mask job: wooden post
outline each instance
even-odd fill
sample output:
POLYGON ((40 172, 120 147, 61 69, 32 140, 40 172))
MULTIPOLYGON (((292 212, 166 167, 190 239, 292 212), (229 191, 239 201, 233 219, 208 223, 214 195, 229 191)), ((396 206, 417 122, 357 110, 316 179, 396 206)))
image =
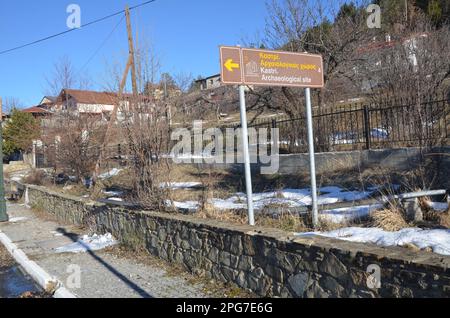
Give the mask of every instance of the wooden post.
MULTIPOLYGON (((126 66, 120 85, 116 103, 113 110, 105 135, 103 143, 103 147, 101 147, 100 154, 96 164, 93 179, 95 183, 97 177, 100 173, 101 163, 104 157, 103 149, 107 146, 112 128, 117 119, 117 114, 122 98, 128 75, 131 68, 131 75, 133 94, 135 98, 139 95, 137 84, 134 50, 133 37, 131 25, 130 12, 127 4, 125 11, 127 31, 128 37, 129 55, 126 66)), ((134 108, 132 105, 133 101, 129 101, 129 110, 134 112, 134 108)))
POLYGON ((137 81, 136 74, 136 70, 134 52, 134 48, 132 30, 131 24, 129 7, 127 6, 125 10, 128 38, 129 52, 129 56, 131 63, 131 74, 132 86, 134 95, 138 95, 137 81))

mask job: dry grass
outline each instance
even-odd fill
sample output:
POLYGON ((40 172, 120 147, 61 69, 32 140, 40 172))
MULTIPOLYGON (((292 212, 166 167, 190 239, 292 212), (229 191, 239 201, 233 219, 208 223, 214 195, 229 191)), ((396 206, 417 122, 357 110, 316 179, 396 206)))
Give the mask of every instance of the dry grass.
POLYGON ((303 218, 289 213, 285 213, 281 212, 277 217, 273 217, 260 215, 257 216, 255 221, 257 225, 264 227, 280 229, 289 232, 296 232, 298 233, 303 232, 307 232, 312 230, 305 222, 303 218))
POLYGON ((46 179, 47 177, 46 172, 45 172, 41 170, 36 170, 34 169, 28 173, 26 177, 23 178, 23 180, 26 184, 37 185, 43 185, 46 183, 46 179))
POLYGON ((441 212, 436 211, 431 208, 430 207, 429 202, 433 202, 430 198, 424 197, 426 198, 420 198, 419 203, 424 213, 424 220, 431 223, 436 224, 442 227, 449 228, 450 228, 450 205, 447 211, 441 212))
POLYGON ((406 222, 404 213, 401 209, 395 208, 386 209, 372 213, 372 226, 375 227, 381 228, 386 231, 395 232, 411 226, 406 222))

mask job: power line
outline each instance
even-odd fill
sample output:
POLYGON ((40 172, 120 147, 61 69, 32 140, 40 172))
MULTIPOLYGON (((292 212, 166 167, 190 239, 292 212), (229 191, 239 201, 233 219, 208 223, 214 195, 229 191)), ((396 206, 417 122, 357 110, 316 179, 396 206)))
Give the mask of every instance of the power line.
POLYGON ((82 72, 86 67, 94 58, 104 46, 114 33, 117 29, 125 17, 123 15, 122 17, 118 23, 116 25, 105 39, 97 49, 89 58, 85 64, 81 67, 78 73, 78 74, 82 72))
MULTIPOLYGON (((82 25, 81 26, 80 28, 69 29, 69 30, 52 35, 46 37, 29 43, 25 44, 9 49, 2 51, 0 51, 0 55, 1 55, 21 49, 27 47, 46 41, 77 30, 103 21, 119 15, 125 13, 125 10, 120 11, 109 15, 90 22, 82 25)), ((156 0, 150 0, 135 6, 129 8, 130 11, 143 6, 147 5, 151 3, 156 2, 156 0)))

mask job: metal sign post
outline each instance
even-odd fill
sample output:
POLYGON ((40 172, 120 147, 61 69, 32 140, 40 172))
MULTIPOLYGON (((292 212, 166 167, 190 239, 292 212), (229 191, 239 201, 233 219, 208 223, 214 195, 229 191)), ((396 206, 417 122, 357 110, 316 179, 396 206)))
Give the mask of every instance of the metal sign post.
POLYGON ((309 154, 310 164, 310 172, 311 184, 312 206, 312 220, 314 228, 317 228, 319 224, 317 194, 316 175, 315 156, 314 141, 313 120, 312 116, 312 112, 310 88, 305 88, 306 104, 307 121, 308 139, 309 154))
POLYGON ((254 226, 255 224, 253 201, 252 183, 250 162, 249 145, 248 132, 246 110, 245 92, 245 88, 244 84, 239 86, 240 105, 241 123, 242 131, 243 151, 245 167, 246 190, 247 194, 248 214, 249 224, 254 226))

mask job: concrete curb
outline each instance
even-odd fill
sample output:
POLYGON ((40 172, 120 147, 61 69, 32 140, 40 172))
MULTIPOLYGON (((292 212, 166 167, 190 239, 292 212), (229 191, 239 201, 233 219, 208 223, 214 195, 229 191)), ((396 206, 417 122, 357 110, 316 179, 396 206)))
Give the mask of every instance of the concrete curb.
POLYGON ((77 298, 76 296, 66 289, 60 281, 54 277, 51 276, 44 270, 35 262, 30 260, 23 251, 16 246, 10 239, 7 235, 0 231, 0 241, 5 247, 18 264, 24 269, 26 273, 32 277, 41 288, 48 292, 53 292, 53 298, 77 298))

